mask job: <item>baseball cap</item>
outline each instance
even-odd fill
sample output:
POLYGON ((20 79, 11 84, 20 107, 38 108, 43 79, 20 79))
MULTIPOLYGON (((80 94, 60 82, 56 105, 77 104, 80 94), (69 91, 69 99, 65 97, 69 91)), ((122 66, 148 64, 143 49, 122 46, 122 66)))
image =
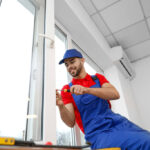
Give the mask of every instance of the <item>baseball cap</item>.
POLYGON ((75 49, 70 49, 66 50, 66 51, 63 58, 59 63, 60 64, 64 63, 64 60, 70 58, 76 57, 79 58, 83 58, 82 54, 78 51, 75 49))

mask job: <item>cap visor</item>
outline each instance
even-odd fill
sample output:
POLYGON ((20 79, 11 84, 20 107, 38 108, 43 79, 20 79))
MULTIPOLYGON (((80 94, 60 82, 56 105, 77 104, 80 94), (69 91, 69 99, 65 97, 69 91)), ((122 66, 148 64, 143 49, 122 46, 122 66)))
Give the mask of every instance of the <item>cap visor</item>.
POLYGON ((64 63, 64 59, 63 59, 58 63, 60 64, 64 63))

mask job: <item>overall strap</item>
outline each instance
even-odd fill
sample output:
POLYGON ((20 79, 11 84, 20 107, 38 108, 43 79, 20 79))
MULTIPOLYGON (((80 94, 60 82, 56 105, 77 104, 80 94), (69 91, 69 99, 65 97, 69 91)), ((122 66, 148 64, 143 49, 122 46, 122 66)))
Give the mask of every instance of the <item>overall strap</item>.
POLYGON ((73 85, 71 81, 69 84, 68 84, 71 89, 72 84, 73 85))
MULTIPOLYGON (((95 75, 93 75, 91 76, 94 81, 100 85, 101 88, 100 82, 97 76, 95 75)), ((110 110, 111 108, 111 104, 109 100, 107 100, 107 101, 109 105, 110 110)))
POLYGON ((92 78, 94 82, 98 83, 100 86, 101 88, 100 82, 97 76, 95 75, 91 75, 91 79, 92 78))

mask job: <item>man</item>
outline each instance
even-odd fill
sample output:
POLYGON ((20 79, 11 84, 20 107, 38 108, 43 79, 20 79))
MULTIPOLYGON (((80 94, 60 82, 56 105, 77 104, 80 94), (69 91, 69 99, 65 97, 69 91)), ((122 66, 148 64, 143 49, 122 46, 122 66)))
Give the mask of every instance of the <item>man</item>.
POLYGON ((60 64, 64 63, 68 72, 73 77, 72 82, 62 88, 61 94, 56 90, 56 103, 59 108, 61 117, 64 122, 70 127, 74 127, 75 123, 76 122, 85 135, 86 140, 91 143, 91 148, 96 149, 114 147, 119 147, 123 150, 150 150, 150 133, 142 129, 134 124, 124 117, 111 111, 108 99, 109 100, 115 100, 120 98, 119 94, 113 85, 111 85, 103 75, 97 73, 96 75, 92 76, 86 73, 84 66, 85 60, 80 52, 75 49, 70 49, 65 52, 63 59, 58 63, 60 64), (69 89, 71 92, 64 92, 64 89, 69 89))

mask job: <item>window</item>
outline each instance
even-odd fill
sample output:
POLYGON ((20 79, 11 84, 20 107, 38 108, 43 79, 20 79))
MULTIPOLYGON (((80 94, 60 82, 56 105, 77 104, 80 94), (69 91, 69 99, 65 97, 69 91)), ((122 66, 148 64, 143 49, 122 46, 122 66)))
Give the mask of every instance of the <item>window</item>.
MULTIPOLYGON (((26 135, 25 139, 28 140, 32 140, 37 141, 42 140, 43 132, 43 112, 44 106, 43 108, 44 94, 44 63, 45 65, 44 61, 45 55, 44 57, 45 48, 44 43, 45 39, 41 36, 38 34, 44 34, 45 32, 45 0, 39 2, 38 4, 36 0, 32 0, 32 2, 36 9, 35 10, 34 29, 33 41, 32 54, 31 68, 30 81, 29 94, 28 107, 27 116, 26 131, 26 135)), ((18 0, 23 2, 23 4, 27 1, 25 0, 18 0)), ((29 6, 28 9, 31 9, 29 6)))
POLYGON ((25 8, 21 3, 16 0, 6 0, 2 2, 0 8, 0 48, 1 55, 0 56, 0 66, 1 70, 0 83, 0 90, 1 88, 0 97, 1 97, 0 102, 0 116, 1 120, 0 125, 0 136, 5 136, 14 137, 20 139, 25 139, 27 112, 27 106, 29 98, 29 94, 30 72, 31 67, 32 45, 33 34, 34 20, 34 16, 35 10, 32 4, 28 2, 31 6, 32 12, 25 8))
MULTIPOLYGON (((64 65, 58 65, 59 61, 62 59, 64 54, 67 47, 67 39, 66 35, 64 35, 56 26, 55 35, 55 45, 56 67, 56 89, 61 89, 64 85, 68 83, 68 78, 67 71, 64 65)), ((66 126, 61 119, 58 107, 57 106, 56 112, 57 134, 57 144, 60 145, 72 145, 72 140, 73 136, 72 134, 72 130, 71 128, 66 126)))

